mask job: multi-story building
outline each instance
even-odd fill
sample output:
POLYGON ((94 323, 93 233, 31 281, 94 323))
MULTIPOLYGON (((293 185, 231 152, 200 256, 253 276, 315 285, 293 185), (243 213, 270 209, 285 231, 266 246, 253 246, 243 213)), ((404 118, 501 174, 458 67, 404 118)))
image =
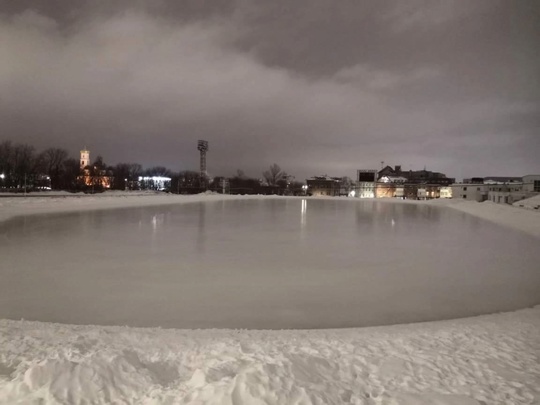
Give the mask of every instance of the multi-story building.
POLYGON ((357 171, 357 179, 355 192, 355 196, 359 198, 374 198, 375 194, 377 178, 377 170, 372 169, 362 170, 362 169, 357 171))
POLYGON ((498 203, 512 204, 518 201, 540 194, 540 175, 527 175, 518 179, 521 181, 515 181, 504 183, 496 183, 492 181, 488 184, 489 188, 488 194, 488 199, 493 202, 498 203))
POLYGON ((342 179, 338 177, 329 177, 327 175, 323 176, 315 176, 310 179, 306 179, 307 187, 307 195, 316 196, 339 196, 342 186, 342 179))
POLYGON ((393 198, 416 199, 426 199, 441 198, 441 188, 445 188, 448 193, 447 187, 455 182, 455 178, 449 178, 442 173, 425 170, 415 171, 403 171, 399 165, 393 167, 387 166, 377 172, 376 182, 374 188, 374 196, 378 198, 390 197, 393 198))
POLYGON ((523 184, 523 189, 525 192, 532 193, 540 193, 540 175, 527 175, 522 178, 523 184))
POLYGON ((463 199, 480 202, 488 200, 495 203, 511 204, 517 201, 534 196, 540 193, 540 175, 528 175, 523 177, 492 177, 465 179, 463 183, 452 185, 453 198, 463 199))
POLYGON ((452 198, 459 199, 463 199, 480 202, 488 200, 488 194, 489 184, 483 184, 482 179, 473 181, 469 179, 464 179, 463 183, 454 184, 450 186, 452 190, 452 198))

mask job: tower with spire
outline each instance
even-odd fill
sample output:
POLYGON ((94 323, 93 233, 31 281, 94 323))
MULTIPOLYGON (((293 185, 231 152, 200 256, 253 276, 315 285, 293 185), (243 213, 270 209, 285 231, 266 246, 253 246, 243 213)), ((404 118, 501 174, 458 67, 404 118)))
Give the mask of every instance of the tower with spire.
POLYGON ((81 172, 86 166, 90 165, 90 151, 86 149, 86 146, 84 149, 80 151, 80 166, 81 172))

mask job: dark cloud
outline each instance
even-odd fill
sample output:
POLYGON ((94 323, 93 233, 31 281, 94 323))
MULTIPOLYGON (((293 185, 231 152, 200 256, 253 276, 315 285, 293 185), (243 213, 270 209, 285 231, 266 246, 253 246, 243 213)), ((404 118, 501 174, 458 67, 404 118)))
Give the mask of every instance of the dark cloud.
POLYGON ((462 0, 418 1, 258 1, 39 1, 19 0, 0 4, 0 138, 31 143, 39 148, 58 146, 67 148, 74 155, 85 145, 108 162, 137 161, 146 166, 165 165, 174 170, 197 168, 196 139, 209 139, 208 165, 212 175, 235 173, 238 168, 256 177, 274 161, 298 178, 319 174, 354 176, 357 168, 378 168, 381 162, 402 165, 406 170, 424 167, 458 177, 539 173, 539 58, 536 51, 540 38, 540 8, 535 1, 462 0))

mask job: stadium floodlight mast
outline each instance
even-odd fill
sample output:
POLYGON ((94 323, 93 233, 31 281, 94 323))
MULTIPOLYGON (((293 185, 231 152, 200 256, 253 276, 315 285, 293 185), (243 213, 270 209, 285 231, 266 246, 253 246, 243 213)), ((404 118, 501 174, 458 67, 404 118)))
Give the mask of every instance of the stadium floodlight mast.
POLYGON ((206 188, 207 173, 206 164, 206 153, 209 149, 208 145, 208 141, 204 140, 198 140, 198 144, 197 148, 200 152, 200 179, 201 185, 205 190, 206 188))

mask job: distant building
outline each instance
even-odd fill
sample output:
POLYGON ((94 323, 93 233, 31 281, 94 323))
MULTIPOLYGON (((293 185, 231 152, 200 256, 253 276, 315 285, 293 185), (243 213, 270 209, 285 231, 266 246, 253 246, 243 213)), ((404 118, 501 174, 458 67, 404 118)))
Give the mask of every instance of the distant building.
POLYGON ((480 202, 485 201, 488 199, 489 186, 486 184, 476 182, 472 183, 469 179, 466 179, 470 181, 464 183, 454 184, 451 186, 452 190, 452 198, 461 199, 480 202))
POLYGON ((525 192, 534 193, 540 193, 540 175, 527 175, 522 178, 523 184, 523 188, 525 192))
POLYGON ((452 185, 453 198, 463 199, 480 202, 488 200, 495 203, 510 204, 535 195, 540 194, 540 175, 529 175, 522 177, 492 177, 464 179, 463 183, 452 185))
POLYGON ((91 165, 90 162, 90 151, 86 149, 80 150, 80 175, 76 178, 79 184, 85 187, 95 189, 110 189, 113 182, 113 174, 111 170, 107 170, 107 168, 102 165, 97 164, 91 165))
POLYGON ((501 203, 512 204, 515 202, 540 194, 540 175, 527 175, 520 178, 510 178, 510 181, 502 183, 497 183, 493 182, 493 178, 490 178, 488 197, 489 200, 496 203, 501 203))
POLYGON ((499 184, 514 183, 518 183, 522 182, 522 177, 502 177, 498 176, 494 177, 490 177, 485 177, 482 179, 484 184, 499 184))
POLYGON ((355 196, 359 198, 375 198, 375 193, 377 177, 377 170, 371 169, 361 169, 357 171, 357 179, 355 192, 355 196))
POLYGON ((316 196, 339 196, 342 188, 342 179, 338 177, 329 177, 326 175, 322 176, 315 176, 310 179, 306 179, 307 187, 307 195, 316 196))
POLYGON ((448 178, 445 174, 426 170, 412 171, 403 171, 400 165, 393 166, 386 166, 376 173, 375 180, 367 187, 365 183, 361 185, 360 178, 358 182, 359 188, 365 188, 372 187, 373 190, 372 197, 381 198, 423 199, 441 198, 441 188, 445 189, 444 194, 446 199, 450 193, 449 186, 455 182, 455 178, 448 178))
POLYGON ((415 171, 410 170, 408 171, 402 171, 401 166, 397 164, 394 168, 387 166, 382 169, 378 172, 378 178, 379 180, 385 177, 392 178, 402 178, 406 179, 403 183, 414 184, 424 184, 448 186, 449 185, 455 183, 455 178, 448 178, 444 173, 428 171, 427 169, 415 171))
POLYGON ((138 187, 143 190, 150 190, 161 191, 170 190, 171 184, 171 178, 162 176, 138 176, 138 187))

